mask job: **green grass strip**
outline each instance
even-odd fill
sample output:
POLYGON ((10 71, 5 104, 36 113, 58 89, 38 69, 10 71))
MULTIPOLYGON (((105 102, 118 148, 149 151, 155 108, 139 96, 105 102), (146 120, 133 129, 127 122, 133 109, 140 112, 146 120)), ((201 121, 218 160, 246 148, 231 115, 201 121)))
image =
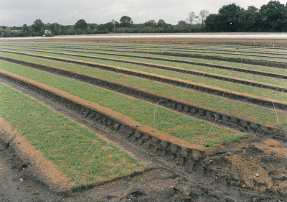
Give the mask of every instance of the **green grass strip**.
MULTIPOLYGON (((240 84, 232 83, 215 79, 204 77, 187 74, 178 72, 172 72, 172 71, 153 68, 143 66, 124 63, 120 64, 116 62, 109 61, 103 60, 96 60, 87 58, 68 56, 61 55, 61 58, 65 58, 90 62, 96 62, 102 64, 113 65, 117 65, 120 67, 124 67, 133 70, 139 71, 143 71, 148 73, 152 73, 160 75, 166 76, 177 79, 181 79, 198 83, 202 83, 210 86, 214 86, 222 88, 228 91, 230 90, 242 93, 246 93, 248 94, 266 98, 273 98, 271 99, 286 101, 286 93, 284 93, 267 89, 249 86, 240 84)), ((40 54, 41 55, 57 57, 60 55, 55 54, 41 53, 40 54)), ((39 54, 34 51, 26 51, 34 54, 39 54)), ((37 60, 36 58, 31 60, 32 62, 37 60)), ((1 56, 4 53, 0 53, 1 56)))
POLYGON ((215 125, 209 134, 210 127, 212 129, 212 124, 207 122, 187 117, 166 108, 158 106, 156 108, 154 104, 149 103, 110 91, 74 80, 37 70, 7 62, 1 61, 0 67, 5 70, 49 85, 77 96, 110 108, 128 116, 141 123, 153 127, 155 126, 159 129, 169 133, 175 137, 182 138, 196 144, 205 144, 206 135, 209 133, 208 140, 216 140, 235 135, 240 134, 240 132, 218 126, 215 125), (178 128, 179 124, 183 128, 178 128), (164 124, 166 127, 161 128, 164 124))
POLYGON ((77 65, 61 62, 18 55, 10 54, 3 54, 5 56, 23 60, 36 62, 41 64, 54 66, 69 70, 74 72, 83 73, 90 75, 94 75, 101 78, 113 81, 119 82, 126 85, 144 89, 159 95, 167 96, 172 97, 179 99, 199 105, 211 108, 226 113, 236 116, 240 113, 240 116, 256 122, 260 122, 265 124, 269 124, 275 126, 279 124, 285 123, 287 118, 287 114, 280 111, 276 113, 274 109, 265 108, 242 102, 239 102, 227 99, 223 97, 210 95, 191 90, 178 87, 174 87, 163 83, 160 83, 144 79, 121 74, 112 73, 108 71, 77 65), (277 115, 278 117, 278 123, 277 120, 277 115))
POLYGON ((130 174, 135 172, 144 170, 146 167, 128 153, 116 146, 103 140, 92 131, 80 126, 64 116, 52 110, 23 94, 0 83, 0 116, 6 119, 11 125, 19 130, 31 143, 35 148, 39 149, 42 144, 41 151, 69 177, 76 181, 76 186, 87 184, 96 184, 130 174), (95 143, 91 148, 91 144, 84 143, 95 143))

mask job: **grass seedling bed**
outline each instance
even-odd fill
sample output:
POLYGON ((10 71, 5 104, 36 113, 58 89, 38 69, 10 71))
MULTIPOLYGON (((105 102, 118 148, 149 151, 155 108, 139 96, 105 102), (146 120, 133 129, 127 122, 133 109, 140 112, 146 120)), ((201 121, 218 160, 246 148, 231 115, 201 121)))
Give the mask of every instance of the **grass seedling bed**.
MULTIPOLYGON (((278 53, 274 54, 275 52, 274 50, 267 47, 256 48, 249 46, 242 46, 234 45, 228 46, 208 45, 210 46, 204 45, 181 44, 180 46, 179 46, 175 44, 142 44, 120 43, 113 43, 112 45, 107 43, 97 43, 93 44, 85 44, 83 47, 83 44, 63 44, 60 46, 57 43, 58 47, 68 47, 75 48, 85 47, 85 48, 89 47, 94 49, 97 48, 114 48, 127 49, 150 50, 157 49, 155 50, 167 49, 188 51, 210 51, 219 52, 236 53, 240 50, 240 53, 248 54, 269 55, 267 54, 273 55, 271 56, 277 55, 281 57, 284 55, 282 54, 287 52, 281 48, 280 50, 280 54, 278 53)), ((48 47, 52 47, 48 44, 43 43, 42 45, 48 47)))
MULTIPOLYGON (((270 52, 264 51, 260 52, 252 51, 254 52, 246 51, 242 51, 242 48, 239 52, 236 47, 228 50, 224 49, 215 49, 212 47, 201 48, 197 48, 191 47, 192 48, 172 47, 144 47, 127 47, 129 46, 123 47, 118 47, 116 46, 117 49, 131 51, 152 51, 156 50, 157 51, 172 52, 177 51, 175 52, 185 53, 189 53, 194 54, 192 53, 214 54, 218 54, 224 56, 224 55, 235 56, 239 56, 237 55, 248 57, 256 57, 266 59, 266 58, 273 59, 287 59, 287 56, 282 54, 274 54, 274 52, 270 52)), ((105 46, 108 48, 109 48, 109 46, 105 46)), ((103 48, 105 48, 104 47, 100 47, 103 48)))
MULTIPOLYGON (((196 82, 200 84, 201 83, 211 86, 215 86, 220 87, 224 89, 240 92, 267 98, 272 99, 286 101, 286 93, 260 88, 228 82, 210 78, 198 76, 176 72, 176 73, 171 71, 158 69, 136 65, 126 64, 126 68, 138 71, 142 71, 170 77, 175 79, 177 78, 185 80, 190 81, 196 82)), ((76 60, 80 59, 83 61, 95 62, 91 59, 87 58, 80 58, 72 56, 64 56, 63 58, 73 59, 76 60)), ((45 53, 46 54, 41 54, 43 55, 56 57, 59 55, 55 54, 51 54, 45 53)), ((105 63, 108 61, 103 61, 103 62, 104 64, 113 65, 114 63, 113 62, 109 63, 105 63)), ((35 59, 32 59, 32 62, 36 61, 36 57, 35 59)), ((102 61, 97 60, 97 62, 101 63, 102 61)), ((34 54, 37 52, 30 52, 34 54)), ((116 75, 115 73, 112 74, 116 75)))
POLYGON ((197 45, 199 44, 181 44, 180 46, 177 44, 168 44, 164 43, 152 44, 141 44, 123 43, 119 42, 110 44, 111 43, 107 43, 101 42, 100 43, 96 42, 94 44, 88 43, 90 44, 84 43, 74 43, 70 44, 64 43, 58 43, 60 42, 55 43, 28 43, 24 44, 14 43, 10 43, 11 46, 31 47, 31 46, 38 47, 38 44, 42 47, 64 48, 68 47, 73 48, 92 48, 93 50, 101 48, 108 48, 133 49, 151 49, 149 50, 155 49, 159 50, 164 49, 190 51, 198 50, 203 51, 227 52, 237 53, 239 51, 242 53, 260 54, 269 55, 267 54, 282 56, 287 52, 284 48, 280 47, 276 48, 264 47, 244 46, 238 45, 219 45, 215 44, 209 45, 203 44, 197 45))
MULTIPOLYGON (((155 64, 169 66, 179 68, 187 69, 191 70, 200 71, 207 73, 216 74, 226 76, 228 76, 241 79, 245 79, 253 81, 261 82, 282 86, 287 85, 286 79, 279 79, 272 77, 265 76, 248 73, 234 71, 210 67, 199 65, 195 65, 176 62, 156 60, 152 59, 137 58, 125 56, 113 56, 110 55, 106 56, 99 56, 100 58, 98 59, 91 59, 94 60, 100 60, 100 61, 112 59, 118 59, 123 60, 118 62, 116 61, 110 61, 116 63, 113 65, 123 67, 127 63, 126 60, 135 61, 151 64, 155 64), (106 58, 107 59, 102 59, 101 58, 106 58)), ((83 52, 85 53, 79 52, 77 51, 77 55, 81 56, 86 56, 99 57, 96 55, 98 54, 83 52)), ((76 54, 72 51, 62 50, 64 51, 52 51, 55 52, 59 53, 76 54)), ((279 69, 273 68, 265 68, 272 71, 269 72, 275 73, 279 69)), ((287 69, 280 69, 281 71, 279 72, 285 73, 282 75, 287 75, 287 69)), ((262 73, 262 67, 261 69, 255 71, 261 71, 262 73)), ((251 69, 253 68, 248 68, 251 69)))
POLYGON ((128 116, 141 123, 164 131, 178 138, 182 138, 192 143, 199 144, 208 144, 212 145, 216 142, 225 140, 232 136, 236 137, 240 137, 243 135, 237 131, 217 126, 212 127, 212 123, 209 123, 191 118, 159 106, 156 109, 154 104, 147 103, 143 101, 126 96, 107 90, 77 81, 33 69, 10 63, 4 64, 5 62, 0 66, 5 66, 11 69, 17 72, 15 73, 49 85, 77 96, 110 108, 128 116), (205 137, 208 133, 208 138, 205 137))
POLYGON ((140 171, 143 171, 146 167, 135 158, 122 149, 104 140, 92 131, 81 126, 62 115, 57 113, 36 101, 25 95, 0 83, 0 115, 8 122, 22 133, 31 143, 35 148, 39 149, 45 154, 46 158, 50 160, 60 168, 62 172, 66 174, 71 180, 75 180, 75 186, 81 186, 87 184, 96 184, 140 171))
MULTIPOLYGON (((59 52, 74 53, 74 51, 78 52, 78 54, 81 54, 81 50, 85 51, 81 55, 87 55, 104 57, 129 60, 143 62, 157 63, 159 64, 179 67, 182 66, 185 68, 185 66, 190 66, 190 64, 182 64, 179 62, 164 61, 160 61, 160 59, 181 60, 179 61, 196 62, 209 64, 229 66, 235 68, 239 67, 240 68, 248 69, 257 71, 261 71, 265 72, 272 73, 287 75, 287 69, 268 67, 268 65, 264 66, 254 65, 239 63, 220 61, 214 60, 183 57, 160 55, 133 53, 127 54, 129 53, 123 53, 119 51, 117 52, 113 50, 107 51, 98 50, 92 51, 91 49, 89 54, 88 52, 90 51, 85 48, 80 49, 82 48, 70 49, 73 51, 69 52, 68 50, 57 49, 53 48, 41 48, 41 50, 47 50, 55 52, 59 52), (141 57, 151 57, 156 59, 146 59, 141 57), (118 56, 121 55, 123 56, 118 56)), ((196 65, 192 65, 196 67, 200 67, 202 66, 196 65)), ((28 49, 23 49, 26 50, 28 49)))
MULTIPOLYGON (((108 71, 87 67, 49 60, 34 58, 30 57, 11 54, 3 54, 6 56, 26 61, 35 60, 34 62, 46 65, 49 65, 69 70, 74 72, 87 74, 112 81, 115 81, 128 86, 133 86, 133 87, 146 90, 156 94, 182 100, 197 105, 233 115, 234 116, 238 116, 239 113, 241 117, 243 117, 253 121, 271 125, 277 125, 277 116, 279 116, 280 123, 286 122, 286 114, 278 111, 276 116, 274 109, 269 109, 262 107, 257 106, 250 104, 239 102, 227 99, 223 97, 210 95, 178 87, 171 86, 167 84, 152 81, 140 78, 136 78, 131 76, 120 74, 115 75, 115 74, 108 71)), ((10 71, 10 69, 4 69, 10 71)), ((14 73, 18 73, 15 70, 14 73)))
MULTIPOLYGON (((64 49, 65 50, 52 48, 49 49, 45 48, 41 48, 41 50, 48 50, 54 52, 65 53, 69 53, 81 55, 97 56, 111 58, 127 60, 143 62, 171 66, 184 68, 197 70, 201 70, 210 73, 215 73, 225 75, 230 75, 232 70, 226 70, 203 66, 201 65, 197 65, 187 64, 183 61, 190 62, 197 62, 209 64, 229 66, 235 68, 239 67, 240 68, 248 69, 262 72, 266 72, 280 74, 287 75, 287 69, 277 68, 265 66, 251 65, 239 63, 225 62, 221 61, 200 59, 182 57, 162 56, 157 55, 137 54, 123 54, 119 52, 110 51, 88 51, 85 49, 71 49, 71 51, 64 49), (160 59, 164 59, 179 60, 184 62, 179 62, 165 61, 160 59), (153 59, 149 59, 141 58, 145 56, 155 58, 153 59), (83 52, 80 51, 83 50, 83 52)), ((239 78, 246 78, 246 73, 238 73, 237 76, 239 78)), ((254 74, 247 74, 247 76, 250 75, 248 79, 254 77, 254 74)))

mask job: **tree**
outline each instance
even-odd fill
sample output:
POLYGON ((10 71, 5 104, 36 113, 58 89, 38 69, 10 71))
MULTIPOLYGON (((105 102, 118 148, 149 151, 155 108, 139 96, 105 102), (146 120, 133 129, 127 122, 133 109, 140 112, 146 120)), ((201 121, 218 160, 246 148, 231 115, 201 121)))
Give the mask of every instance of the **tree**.
POLYGON ((122 16, 120 20, 120 26, 123 27, 128 27, 133 24, 133 22, 131 18, 127 16, 122 16))
POLYGON ((29 32, 29 29, 27 25, 28 24, 24 24, 22 27, 21 33, 22 31, 23 36, 28 36, 29 32))
POLYGON ((45 28, 52 31, 53 35, 58 35, 62 33, 62 29, 60 24, 56 23, 51 23, 53 24, 47 23, 49 24, 45 24, 45 28))
POLYGON ((77 32, 78 30, 78 33, 85 33, 85 31, 86 31, 88 26, 85 20, 83 19, 78 20, 75 24, 74 28, 77 32))
POLYGON ((186 20, 190 25, 199 17, 197 16, 196 15, 193 11, 191 12, 189 12, 188 18, 186 20))
POLYGON ((209 14, 210 13, 206 10, 201 10, 199 14, 199 17, 201 21, 202 27, 204 26, 204 22, 209 14))
POLYGON ((149 27, 155 27, 156 25, 156 21, 154 20, 150 20, 146 22, 145 21, 144 26, 149 27))
POLYGON ((238 21, 240 13, 240 12, 244 9, 240 7, 233 3, 233 4, 226 5, 219 9, 219 27, 220 31, 229 32, 234 32, 239 30, 239 23, 238 21))
POLYGON ((166 24, 166 22, 162 19, 160 19, 157 24, 158 27, 164 27, 166 24))
POLYGON ((258 28, 257 27, 258 16, 259 12, 258 13, 258 8, 257 8, 253 6, 249 6, 247 10, 242 10, 239 15, 239 20, 238 18, 240 30, 238 31, 257 31, 258 28))
POLYGON ((39 19, 37 19, 33 22, 32 27, 34 35, 42 35, 44 32, 44 23, 39 19))
POLYGON ((261 7, 259 11, 260 26, 260 30, 258 31, 282 31, 285 26, 284 21, 284 20, 286 17, 286 12, 283 4, 282 4, 278 1, 271 1, 267 4, 262 6, 261 7))
POLYGON ((206 18, 205 23, 205 31, 210 32, 216 32, 220 31, 219 28, 219 14, 211 14, 206 18))
POLYGON ((106 28, 108 32, 113 32, 114 28, 115 28, 115 24, 113 22, 109 22, 107 23, 106 24, 106 28))

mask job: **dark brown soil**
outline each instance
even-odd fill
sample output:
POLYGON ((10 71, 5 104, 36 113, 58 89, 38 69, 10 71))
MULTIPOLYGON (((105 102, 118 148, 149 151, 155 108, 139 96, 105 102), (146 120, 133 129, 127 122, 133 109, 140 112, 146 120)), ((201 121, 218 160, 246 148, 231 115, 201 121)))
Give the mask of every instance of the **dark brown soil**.
POLYGON ((52 190, 40 181, 38 175, 35 175, 35 169, 27 159, 22 159, 14 145, 8 143, 1 139, 0 144, 0 201, 65 201, 211 201, 286 201, 287 193, 287 189, 285 183, 286 177, 287 159, 279 153, 286 152, 286 148, 279 143, 273 140, 268 140, 264 143, 260 138, 244 140, 242 144, 234 144, 226 146, 209 153, 205 160, 198 164, 194 163, 192 173, 182 172, 178 169, 162 165, 162 167, 158 166, 148 171, 120 179, 88 189, 74 190, 73 192, 57 193, 50 191, 52 190))

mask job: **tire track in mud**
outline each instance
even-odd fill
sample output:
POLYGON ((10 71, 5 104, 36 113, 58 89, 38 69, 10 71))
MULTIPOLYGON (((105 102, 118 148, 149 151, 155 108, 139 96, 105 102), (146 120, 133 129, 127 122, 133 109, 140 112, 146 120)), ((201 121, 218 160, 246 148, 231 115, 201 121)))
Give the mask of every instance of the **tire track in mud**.
MULTIPOLYGON (((254 82, 249 80, 239 79, 231 78, 233 77, 222 76, 215 74, 209 74, 204 72, 188 70, 179 68, 164 66, 162 66, 150 64, 148 67, 157 68, 165 70, 173 71, 177 72, 190 74, 193 75, 216 79, 239 84, 255 87, 268 89, 277 91, 282 92, 287 92, 287 88, 275 85, 261 83, 259 82, 254 82)), ((98 64, 87 62, 78 61, 69 59, 60 58, 49 56, 37 55, 33 54, 25 53, 10 51, 0 50, 0 52, 2 52, 16 54, 35 57, 46 59, 55 60, 55 61, 68 62, 72 63, 77 64, 104 69, 111 69, 112 72, 116 69, 114 67, 107 65, 98 64)), ((89 58, 97 59, 97 57, 71 54, 66 54, 62 53, 60 54, 64 55, 89 58)), ((47 51, 47 52, 55 54, 59 54, 61 53, 51 52, 47 51)), ((134 71, 128 70, 124 71, 128 73, 134 71)), ((119 71, 123 72, 122 70, 119 71)), ((118 72, 118 67, 117 70, 118 72)))
POLYGON ((107 89, 119 93, 152 103, 178 112, 188 116, 197 118, 206 121, 214 123, 216 120, 216 124, 231 128, 243 132, 249 132, 255 134, 270 134, 276 131, 278 129, 258 123, 240 118, 226 114, 217 111, 204 108, 194 105, 176 100, 166 97, 157 95, 152 93, 127 86, 117 83, 94 77, 84 74, 75 73, 67 70, 51 67, 33 63, 30 63, 22 61, 17 61, 23 65, 51 73, 67 77, 73 79, 77 80, 107 89))
MULTIPOLYGON (((140 58, 147 59, 164 61, 171 62, 181 63, 195 65, 204 66, 219 69, 228 70, 237 72, 246 73, 263 76, 280 79, 287 79, 287 75, 274 73, 270 73, 261 71, 254 70, 242 68, 235 68, 230 66, 222 65, 218 65, 199 62, 195 62, 180 60, 173 59, 159 58, 144 56, 125 55, 123 54, 103 53, 97 52, 81 51, 69 49, 61 49, 64 51, 74 52, 81 53, 92 53, 102 55, 120 56, 124 57, 128 56, 129 57, 140 58)), ((139 62, 127 60, 111 58, 102 57, 94 56, 90 56, 96 59, 106 60, 111 61, 127 63, 146 66, 155 68, 155 66, 161 67, 163 65, 154 65, 149 63, 139 62)), ((44 49, 40 50, 36 48, 28 48, 31 50, 37 50, 38 52, 51 53, 57 53, 65 55, 67 53, 62 53, 50 51, 48 51, 44 49)), ((89 56, 79 55, 74 55, 72 56, 83 57, 89 57, 89 56)))

